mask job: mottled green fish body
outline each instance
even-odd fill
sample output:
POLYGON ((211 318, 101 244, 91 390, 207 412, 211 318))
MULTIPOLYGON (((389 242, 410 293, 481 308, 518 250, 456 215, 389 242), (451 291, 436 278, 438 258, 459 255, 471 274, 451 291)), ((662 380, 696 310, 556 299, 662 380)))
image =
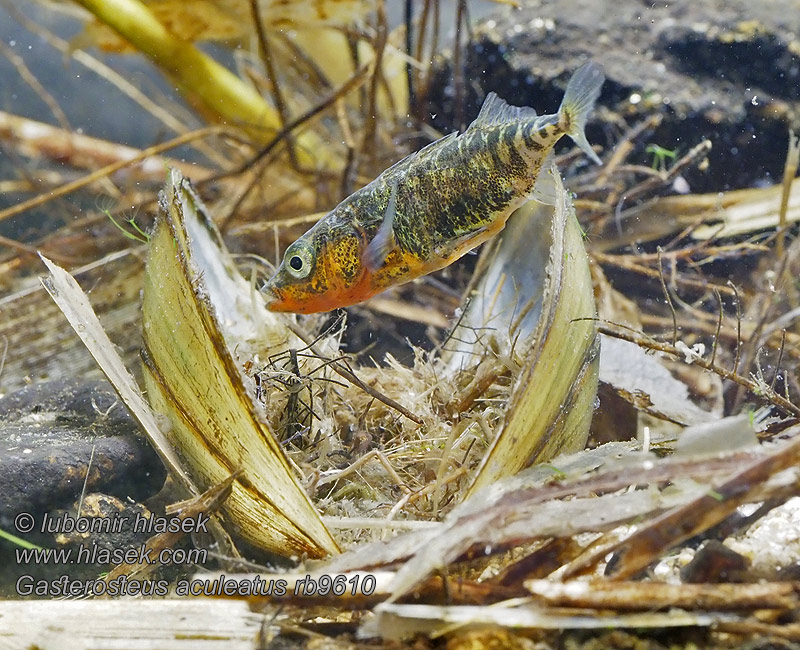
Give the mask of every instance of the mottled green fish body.
POLYGON ((600 162, 584 137, 583 128, 604 81, 601 67, 590 62, 574 73, 557 115, 537 116, 532 109, 510 106, 491 92, 476 119, 462 135, 451 134, 396 163, 368 185, 352 194, 287 249, 283 263, 265 288, 271 309, 309 313, 357 303, 388 288, 440 269, 499 232, 512 212, 531 198, 551 203, 550 158, 554 144, 567 134, 593 159, 600 162))

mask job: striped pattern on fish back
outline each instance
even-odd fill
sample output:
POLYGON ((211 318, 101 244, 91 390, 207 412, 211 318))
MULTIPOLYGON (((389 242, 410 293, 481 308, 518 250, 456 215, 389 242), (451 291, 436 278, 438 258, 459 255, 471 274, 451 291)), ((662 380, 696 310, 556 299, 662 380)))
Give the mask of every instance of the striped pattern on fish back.
POLYGON ((543 160, 552 146, 563 133, 554 125, 541 126, 541 119, 470 129, 462 135, 445 139, 398 163, 352 197, 351 207, 368 240, 373 237, 383 219, 394 182, 398 183, 394 233, 398 248, 421 263, 429 261, 436 251, 446 250, 452 243, 484 230, 498 219, 505 220, 512 211, 527 199, 533 187, 543 160))

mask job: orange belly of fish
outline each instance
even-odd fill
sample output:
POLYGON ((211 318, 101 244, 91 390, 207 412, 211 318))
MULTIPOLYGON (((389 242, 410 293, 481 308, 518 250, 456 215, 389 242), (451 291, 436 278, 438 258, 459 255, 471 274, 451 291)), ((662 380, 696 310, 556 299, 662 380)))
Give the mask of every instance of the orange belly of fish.
POLYGON ((330 311, 362 302, 394 286, 405 283, 444 268, 502 230, 511 210, 487 225, 485 230, 479 232, 459 243, 444 257, 428 260, 423 262, 396 249, 388 254, 385 266, 375 273, 364 271, 356 282, 348 286, 341 284, 319 294, 293 296, 290 291, 283 295, 281 300, 271 306, 272 310, 299 313, 313 313, 330 311))
POLYGON ((290 289, 283 292, 279 299, 270 305, 271 310, 306 314, 331 311, 338 308, 345 307, 361 302, 379 293, 385 289, 373 286, 371 279, 365 272, 356 283, 348 287, 332 287, 323 293, 313 294, 295 295, 290 289))

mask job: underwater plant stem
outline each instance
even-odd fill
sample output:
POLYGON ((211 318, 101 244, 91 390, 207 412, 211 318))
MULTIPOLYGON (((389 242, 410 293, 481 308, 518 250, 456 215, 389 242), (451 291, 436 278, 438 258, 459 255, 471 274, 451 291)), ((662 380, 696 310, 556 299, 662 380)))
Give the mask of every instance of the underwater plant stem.
POLYGON ((3 539, 17 546, 28 549, 34 549, 43 550, 42 547, 36 545, 10 533, 9 533, 2 529, 0 529, 0 539, 3 539))
POLYGON ((800 137, 796 137, 791 129, 789 135, 789 142, 782 183, 782 190, 779 216, 778 237, 776 247, 777 255, 779 259, 783 257, 785 248, 785 233, 787 218, 788 207, 792 183, 796 175, 798 167, 800 163, 800 137))
MULTIPOLYGON (((592 257, 602 265, 609 265, 659 280, 662 276, 660 271, 638 263, 636 257, 610 254, 597 251, 592 251, 592 257)), ((695 279, 679 273, 674 276, 675 283, 688 288, 704 291, 711 290, 718 290, 722 295, 733 296, 735 292, 729 286, 717 284, 704 279, 695 279)), ((675 263, 677 257, 665 254, 663 256, 675 263)), ((647 256, 639 256, 645 259, 647 256)))
POLYGON ((377 98, 378 87, 382 76, 384 53, 387 45, 388 33, 387 17, 383 0, 380 0, 377 5, 376 20, 375 58, 368 93, 368 101, 367 112, 365 116, 364 133, 359 154, 367 152, 371 166, 374 160, 375 146, 378 119, 377 98))
POLYGON ((458 0, 456 14, 456 19, 455 42, 453 48, 453 73, 455 120, 456 127, 461 131, 465 129, 464 116, 464 72, 462 59, 464 55, 462 51, 461 34, 464 10, 464 4, 463 0, 458 0))
MULTIPOLYGON (((25 244, 21 242, 0 235, 0 246, 4 246, 17 251, 21 254, 25 254, 36 257, 39 253, 39 250, 34 246, 25 244)), ((58 254, 48 251, 48 255, 61 263, 68 264, 74 264, 78 259, 58 254)))
POLYGON ((55 118, 63 129, 70 131, 71 129, 68 118, 52 94, 48 91, 31 70, 25 61, 24 57, 17 54, 14 49, 8 46, 2 41, 0 41, 0 54, 8 60, 14 67, 18 74, 48 107, 55 118))
MULTIPOLYGON (((413 0, 404 0, 405 45, 406 55, 410 58, 413 54, 413 0)), ((409 105, 414 106, 416 102, 416 91, 418 84, 414 79, 419 76, 414 70, 410 61, 408 61, 405 66, 406 75, 409 97, 409 105)), ((424 36, 424 31, 421 26, 418 37, 421 40, 424 36)))
MULTIPOLYGON (((270 44, 264 28, 258 0, 250 0, 250 8, 259 46, 260 55, 269 81, 271 85, 273 98, 279 114, 281 130, 285 127, 289 120, 288 110, 281 90, 270 44)), ((287 138, 288 151, 291 162, 295 168, 299 167, 293 139, 290 134, 287 138)))
POLYGON ((672 345, 675 346, 677 339, 677 319, 674 306, 668 289, 664 278, 661 255, 662 252, 661 247, 658 247, 658 255, 659 277, 664 295, 671 312, 673 326, 672 333, 672 345))
POLYGON ((0 211, 0 222, 30 209, 44 204, 56 198, 62 197, 103 178, 119 170, 173 148, 207 136, 225 132, 229 128, 219 125, 204 128, 184 134, 162 143, 143 150, 134 156, 112 163, 76 180, 22 202, 0 211))
MULTIPOLYGON (((169 31, 140 0, 76 0, 99 20, 110 27, 171 76, 186 93, 221 122, 243 128, 259 141, 267 141, 280 130, 280 118, 276 109, 269 105, 255 89, 190 43, 178 38, 169 31)), ((298 159, 302 164, 310 166, 334 164, 334 159, 325 143, 313 133, 298 135, 298 159)))

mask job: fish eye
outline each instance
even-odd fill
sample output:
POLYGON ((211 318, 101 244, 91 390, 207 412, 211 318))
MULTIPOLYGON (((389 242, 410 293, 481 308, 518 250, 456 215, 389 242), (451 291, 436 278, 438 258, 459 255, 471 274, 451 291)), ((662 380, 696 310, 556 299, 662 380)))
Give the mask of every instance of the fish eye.
POLYGON ((299 279, 308 276, 312 268, 312 257, 310 251, 304 246, 295 246, 287 249, 284 260, 288 272, 293 276, 299 279))

